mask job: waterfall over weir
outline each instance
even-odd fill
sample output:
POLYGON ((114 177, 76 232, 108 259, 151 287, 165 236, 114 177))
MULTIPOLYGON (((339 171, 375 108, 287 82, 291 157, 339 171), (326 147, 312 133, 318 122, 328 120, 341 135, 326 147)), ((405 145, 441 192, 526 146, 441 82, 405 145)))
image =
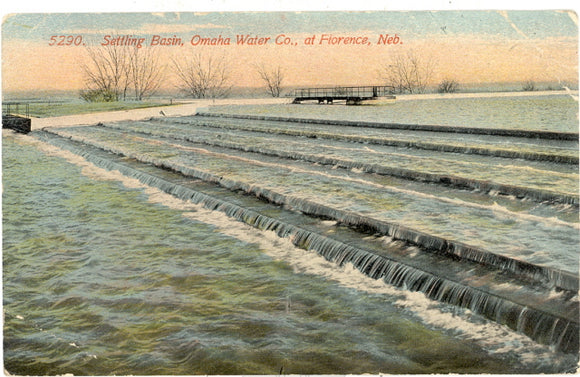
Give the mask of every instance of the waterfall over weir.
MULTIPOLYGON (((340 265, 350 263, 366 275, 404 289, 421 292, 431 299, 470 310, 528 336, 538 342, 550 345, 563 352, 577 353, 579 348, 578 297, 578 286, 577 279, 562 277, 568 274, 549 277, 550 285, 541 277, 538 282, 538 272, 525 273, 536 267, 530 264, 504 269, 492 264, 481 265, 489 256, 473 262, 451 258, 437 254, 425 253, 424 258, 442 258, 440 263, 421 263, 398 252, 394 252, 362 239, 325 235, 310 226, 264 214, 194 188, 196 179, 217 183, 233 191, 243 188, 199 171, 189 181, 191 186, 184 183, 183 175, 157 169, 168 169, 178 173, 189 173, 155 160, 135 157, 137 161, 127 161, 119 149, 107 151, 99 145, 90 145, 58 136, 58 129, 56 133, 34 132, 33 135, 58 147, 68 150, 105 169, 116 170, 127 176, 138 179, 145 184, 158 188, 181 199, 199 203, 212 210, 223 212, 229 216, 261 230, 276 232, 278 236, 290 239, 296 246, 315 252, 340 265), (482 276, 489 280, 489 284, 469 284, 482 276), (556 294, 551 289, 555 285, 566 290, 556 294)), ((287 205, 313 215, 336 219, 346 224, 359 226, 359 230, 374 232, 389 224, 372 223, 345 213, 336 213, 330 216, 317 212, 317 206, 309 205, 307 201, 286 203, 284 199, 272 192, 244 190, 254 196, 240 196, 241 200, 256 200, 255 195, 272 203, 287 205)), ((400 228, 392 230, 383 229, 383 233, 423 248, 463 250, 460 244, 450 244, 429 235, 416 233, 409 229, 400 228)), ((455 255, 462 257, 462 252, 469 253, 467 248, 455 255)), ((400 246, 404 249, 410 246, 400 246)))
POLYGON ((425 131, 464 134, 491 135, 513 137, 518 137, 551 140, 565 140, 574 141, 578 140, 578 134, 571 132, 533 131, 525 130, 501 129, 493 128, 487 129, 483 128, 461 127, 434 125, 412 124, 370 122, 335 120, 300 118, 293 118, 269 116, 212 113, 201 112, 197 113, 202 116, 227 117, 233 118, 263 120, 280 121, 301 123, 328 124, 344 126, 353 126, 375 128, 425 131))
MULTIPOLYGON (((327 157, 316 154, 307 154, 295 151, 286 152, 270 148, 259 147, 220 140, 202 140, 182 134, 172 135, 172 138, 232 149, 295 160, 299 160, 346 169, 359 169, 366 172, 422 182, 440 184, 460 189, 477 190, 484 193, 497 193, 503 195, 509 195, 541 202, 545 201, 566 204, 578 205, 579 201, 578 197, 574 195, 566 195, 545 190, 481 180, 472 179, 448 174, 437 174, 377 164, 372 164, 331 157, 327 157)), ((111 124, 105 124, 99 123, 100 126, 122 130, 124 127, 111 124)), ((141 133, 164 136, 154 131, 137 131, 141 133)), ((552 160, 548 157, 544 160, 561 162, 556 155, 552 160)), ((439 149, 447 152, 458 152, 455 147, 450 151, 439 149)))
MULTIPOLYGON (((516 158, 532 161, 546 161, 576 165, 580 162, 578 156, 570 155, 549 153, 538 151, 513 151, 500 146, 492 147, 481 147, 474 145, 453 145, 430 142, 418 138, 413 140, 405 139, 401 140, 396 138, 347 135, 339 135, 326 132, 289 129, 285 128, 266 129, 246 124, 244 130, 303 137, 340 140, 359 143, 444 152, 481 155, 512 159, 516 158)), ((363 122, 325 121, 275 117, 201 113, 194 117, 183 117, 183 119, 172 119, 171 122, 177 122, 187 124, 201 124, 205 126, 226 129, 240 129, 240 124, 233 125, 226 123, 217 123, 216 119, 227 120, 249 120, 282 123, 287 123, 307 125, 329 125, 372 129, 400 130, 419 132, 442 133, 451 128, 437 126, 403 128, 405 127, 392 127, 388 125, 363 122), (204 118, 211 120, 204 122, 204 118)), ((449 132, 458 136, 471 135, 546 140, 556 140, 566 143, 575 143, 577 148, 578 135, 574 138, 572 133, 566 133, 562 136, 554 135, 544 139, 543 133, 505 132, 494 133, 493 131, 483 130, 480 134, 478 129, 465 129, 463 133, 452 128, 449 132)), ((159 117, 159 121, 168 121, 159 117)))
MULTIPOLYGON (((451 145, 412 140, 399 140, 386 137, 371 137, 369 136, 359 137, 352 135, 339 135, 326 132, 286 129, 277 128, 273 129, 267 129, 250 125, 244 125, 243 129, 249 131, 283 135, 334 140, 340 140, 350 142, 406 148, 412 148, 422 150, 429 150, 441 152, 454 153, 471 154, 512 159, 521 159, 531 161, 546 161, 567 164, 577 165, 580 161, 578 156, 556 154, 552 154, 544 152, 520 151, 515 151, 499 147, 479 147, 472 145, 468 146, 462 145, 451 145)), ((171 119, 171 123, 191 124, 192 125, 196 124, 219 129, 240 129, 240 124, 232 125, 224 122, 220 123, 215 121, 216 118, 223 119, 228 119, 227 115, 209 117, 209 113, 192 117, 183 117, 180 119, 171 119), (204 116, 212 120, 204 122, 204 116)), ((156 121, 163 122, 167 124, 169 120, 162 118, 154 118, 156 121)), ((232 118, 239 121, 247 118, 232 118)), ((288 117, 287 122, 292 121, 288 117)), ((276 122, 283 122, 279 120, 276 122)), ((350 127, 357 127, 352 125, 350 127)))
POLYGON ((70 138, 76 141, 95 146, 106 151, 133 158, 139 161, 219 185, 233 191, 240 191, 256 196, 274 204, 288 206, 309 215, 318 217, 331 219, 366 232, 382 234, 420 247, 425 250, 463 259, 513 272, 556 288, 574 291, 578 289, 578 277, 572 273, 560 269, 542 266, 470 246, 456 240, 447 239, 423 232, 395 223, 366 216, 336 207, 325 205, 309 199, 287 195, 260 185, 227 178, 212 173, 189 165, 177 164, 151 154, 136 153, 108 143, 92 140, 83 136, 70 135, 66 130, 55 129, 51 131, 61 136, 70 138))

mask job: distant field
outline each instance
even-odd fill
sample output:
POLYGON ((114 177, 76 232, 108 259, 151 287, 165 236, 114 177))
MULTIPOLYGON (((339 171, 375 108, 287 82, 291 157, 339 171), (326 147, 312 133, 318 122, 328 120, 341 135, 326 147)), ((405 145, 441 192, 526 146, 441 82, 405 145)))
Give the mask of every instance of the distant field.
POLYGON ((36 103, 30 103, 29 114, 32 117, 44 118, 51 117, 99 112, 117 111, 160 106, 168 106, 168 103, 154 102, 120 102, 86 103, 69 103, 65 102, 59 103, 45 103, 40 102, 36 103))

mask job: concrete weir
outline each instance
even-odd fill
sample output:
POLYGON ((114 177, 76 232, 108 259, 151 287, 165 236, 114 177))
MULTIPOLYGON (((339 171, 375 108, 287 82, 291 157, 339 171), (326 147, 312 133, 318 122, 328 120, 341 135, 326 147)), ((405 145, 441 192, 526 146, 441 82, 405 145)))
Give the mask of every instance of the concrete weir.
POLYGON ((321 119, 290 117, 269 116, 242 114, 225 114, 200 111, 196 115, 208 117, 222 117, 238 119, 250 119, 268 121, 291 122, 309 124, 315 124, 345 126, 387 129, 449 133, 462 134, 485 135, 551 140, 572 141, 578 141, 580 134, 572 132, 536 131, 512 129, 465 127, 419 124, 387 123, 359 121, 321 119))
MULTIPOLYGON (((419 234, 393 234, 397 250, 385 249, 384 244, 376 244, 360 226, 362 220, 347 216, 340 217, 343 230, 332 235, 324 234, 317 230, 313 221, 306 221, 302 218, 293 220, 297 216, 330 218, 330 211, 305 201, 291 201, 289 208, 298 208, 299 212, 287 210, 282 204, 285 198, 272 192, 245 190, 240 184, 208 173, 158 160, 144 155, 132 155, 123 149, 101 144, 84 137, 76 138, 57 128, 35 133, 35 137, 79 155, 102 168, 119 171, 123 174, 184 200, 189 200, 212 210, 222 212, 255 228, 274 232, 280 237, 290 239, 295 246, 312 251, 339 265, 351 264, 369 277, 382 280, 391 285, 407 290, 421 292, 433 300, 470 310, 528 336, 540 343, 550 345, 563 352, 577 354, 579 345, 577 283, 554 290, 554 285, 540 279, 535 281, 526 267, 516 269, 508 268, 507 263, 491 264, 460 258, 458 263, 444 253, 421 253, 423 259, 408 258, 404 250, 409 247, 426 247, 419 234), (252 201, 273 204, 263 214, 252 201), (211 193, 206 193, 204 187, 213 184, 221 189, 222 195, 213 188, 211 193), (289 214, 273 214, 274 207, 277 211, 289 211, 289 214), (415 236, 415 242, 409 242, 410 236, 415 236), (238 193, 234 200, 230 199, 233 193, 238 193), (183 184, 185 178, 189 178, 187 186, 183 184), (204 183, 196 186, 197 181, 204 183)), ((377 228, 367 229, 374 234, 377 228)))

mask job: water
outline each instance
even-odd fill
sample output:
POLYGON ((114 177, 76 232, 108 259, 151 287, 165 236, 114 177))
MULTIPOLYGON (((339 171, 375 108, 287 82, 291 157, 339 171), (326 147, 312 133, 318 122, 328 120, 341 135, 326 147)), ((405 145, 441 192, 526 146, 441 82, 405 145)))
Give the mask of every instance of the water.
MULTIPOLYGON (((375 280, 354 269, 360 262, 338 264, 321 257, 313 236, 307 249, 297 236, 286 238, 278 236, 295 226, 378 254, 404 265, 452 280, 484 294, 490 292, 506 300, 577 321, 577 293, 555 290, 543 278, 532 284, 508 272, 468 262, 450 263, 448 258, 377 234, 372 236, 338 226, 333 219, 314 219, 291 209, 348 211, 369 219, 402 225, 457 243, 526 261, 543 268, 577 275, 578 206, 509 197, 472 189, 464 190, 395 177, 288 158, 290 152, 328 156, 334 150, 341 159, 364 162, 364 148, 371 148, 383 156, 406 155, 406 151, 306 138, 301 141, 278 134, 258 134, 245 131, 216 132, 216 128, 192 125, 189 117, 184 121, 120 123, 99 127, 56 129, 57 134, 84 141, 79 145, 50 134, 17 135, 3 132, 3 168, 4 358, 7 371, 18 374, 216 374, 341 373, 558 373, 575 370, 578 355, 559 351, 541 336, 524 335, 527 315, 523 310, 516 326, 503 326, 467 308, 430 300, 423 293, 375 280), (249 213, 239 210, 248 209, 289 225, 270 230, 256 229, 249 213), (187 189, 234 204, 237 208, 190 202, 187 189), (227 190, 237 184, 241 190, 286 201, 283 208, 227 190), (140 160, 174 167, 219 183, 204 182, 144 164, 140 160), (249 146, 268 149, 279 154, 255 154, 243 150, 249 146), (137 160, 91 149, 91 145, 120 152, 137 160), (64 149, 84 152, 86 158, 108 169, 103 169, 64 149), (139 171, 160 179, 136 181, 139 171)), ((510 160, 501 165, 525 189, 545 190, 543 184, 533 188, 534 175, 559 177, 550 188, 556 197, 577 194, 577 168, 572 164, 510 160)), ((484 165, 478 170, 472 168, 457 172, 471 181, 486 177, 485 170, 500 161, 495 157, 468 157, 464 163, 484 165)), ((425 157, 443 158, 443 153, 429 152, 425 157)))
POLYGON ((411 124, 449 125, 459 127, 469 127, 574 132, 578 132, 578 103, 568 96, 547 95, 549 96, 524 97, 476 98, 423 100, 400 101, 387 105, 374 107, 372 111, 368 111, 368 106, 348 107, 338 104, 332 106, 324 105, 325 109, 321 111, 318 105, 290 105, 275 107, 261 105, 246 106, 242 109, 234 106, 216 106, 211 108, 211 112, 226 112, 232 114, 241 113, 325 119, 386 122, 397 122, 411 124))
MULTIPOLYGON (((311 170, 310 167, 292 165, 260 155, 258 160, 249 154, 233 157, 230 153, 211 153, 207 149, 177 144, 166 140, 146 138, 101 127, 79 127, 56 131, 63 136, 76 136, 85 142, 120 151, 126 155, 159 164, 165 163, 184 172, 189 167, 194 167, 199 173, 211 171, 213 175, 231 180, 239 187, 246 186, 254 193, 266 190, 272 191, 288 197, 286 204, 293 198, 306 200, 316 198, 314 202, 328 208, 363 214, 367 217, 387 222, 395 222, 426 233, 458 242, 468 239, 470 245, 501 254, 577 273, 578 269, 577 261, 578 227, 567 222, 555 223, 551 218, 519 216, 507 213, 498 215, 492 206, 472 205, 467 207, 464 202, 452 203, 448 200, 438 200, 431 195, 426 197, 409 190, 396 190, 367 178, 311 170)), ((465 174, 491 175, 490 170, 496 168, 513 184, 525 185, 531 180, 540 189, 548 183, 567 194, 577 187, 578 175, 569 167, 569 172, 551 174, 515 166, 510 170, 504 165, 496 166, 479 162, 480 167, 465 169, 465 174)), ((195 135, 197 140, 204 130, 171 130, 181 135, 195 135)), ((279 140, 265 140, 263 144, 289 146, 279 140)), ((156 123, 141 124, 139 130, 152 129, 157 127, 156 123)), ((236 143, 243 142, 243 135, 232 132, 232 139, 237 136, 236 143)), ((314 148, 307 139, 302 149, 306 150, 314 148)), ((130 125, 121 124, 122 129, 135 129, 130 125)), ((227 135, 219 134, 220 140, 227 139, 227 135)), ((260 145, 254 138, 249 143, 260 145)), ((324 143, 320 143, 319 149, 324 150, 324 143)), ((289 145, 295 151, 301 149, 289 145)), ((453 164, 449 157, 448 167, 453 164)), ((160 132, 168 133, 164 127, 160 132)), ((431 165, 433 158, 426 162, 431 165)), ((371 154, 369 163, 373 163, 371 154)), ((391 159, 390 164, 396 163, 391 159)))

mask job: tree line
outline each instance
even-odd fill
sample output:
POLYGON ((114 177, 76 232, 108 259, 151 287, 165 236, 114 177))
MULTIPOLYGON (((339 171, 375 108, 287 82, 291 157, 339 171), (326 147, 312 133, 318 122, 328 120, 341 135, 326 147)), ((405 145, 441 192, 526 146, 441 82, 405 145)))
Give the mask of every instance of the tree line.
MULTIPOLYGON (((82 67, 84 78, 84 86, 80 93, 81 98, 89 102, 105 102, 127 100, 135 100, 140 101, 155 94, 171 72, 176 80, 176 88, 188 97, 197 98, 219 98, 228 96, 232 87, 230 74, 231 64, 225 55, 205 54, 198 51, 183 57, 170 59, 170 63, 163 63, 158 50, 123 46, 108 45, 96 47, 87 47, 88 60, 82 67)), ((436 66, 434 60, 411 51, 392 55, 389 63, 383 66, 380 75, 385 84, 393 88, 393 93, 424 93, 432 81, 436 66)), ((255 71, 262 81, 265 91, 274 98, 281 95, 286 72, 281 66, 269 66, 263 63, 254 65, 255 71)), ((439 84, 437 91, 448 93, 458 91, 458 82, 446 77, 439 84)))
MULTIPOLYGON (((155 94, 167 78, 168 72, 172 72, 177 82, 176 86, 179 91, 188 97, 197 98, 220 98, 228 95, 232 87, 230 75, 230 63, 224 55, 205 55, 199 52, 178 59, 172 57, 169 67, 163 63, 159 52, 153 49, 109 45, 96 47, 87 47, 87 62, 81 66, 84 80, 84 85, 80 92, 81 98, 88 102, 107 102, 129 100, 135 100, 140 101, 155 94)), ((285 73, 282 67, 278 66, 271 68, 263 64, 256 64, 255 68, 257 73, 263 81, 268 94, 274 97, 280 97, 285 73)))

